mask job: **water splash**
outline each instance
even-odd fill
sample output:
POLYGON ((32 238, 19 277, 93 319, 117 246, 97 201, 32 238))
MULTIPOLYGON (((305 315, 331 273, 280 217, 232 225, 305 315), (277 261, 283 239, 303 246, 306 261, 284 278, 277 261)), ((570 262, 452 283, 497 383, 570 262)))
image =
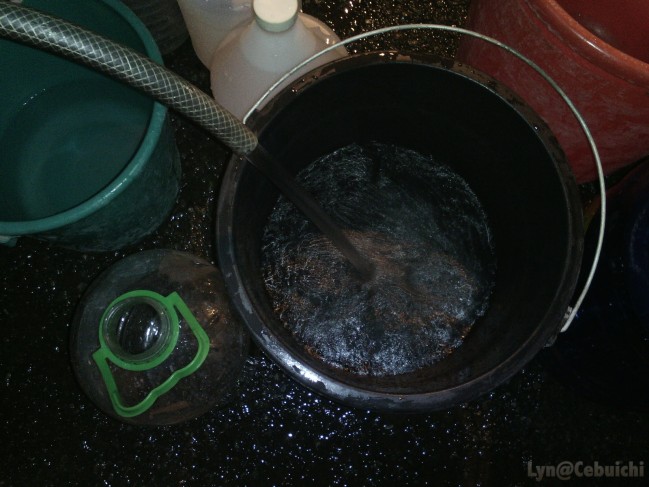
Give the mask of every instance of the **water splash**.
POLYGON ((298 174, 298 179, 343 229, 354 246, 376 266, 375 276, 368 282, 359 280, 351 267, 331 244, 284 198, 279 199, 264 233, 262 266, 267 289, 279 318, 308 352, 330 365, 362 375, 392 375, 410 372, 438 362, 459 346, 475 321, 485 312, 493 285, 495 262, 493 244, 486 216, 479 202, 464 180, 449 168, 411 150, 380 144, 357 145, 353 144, 320 159, 298 174))

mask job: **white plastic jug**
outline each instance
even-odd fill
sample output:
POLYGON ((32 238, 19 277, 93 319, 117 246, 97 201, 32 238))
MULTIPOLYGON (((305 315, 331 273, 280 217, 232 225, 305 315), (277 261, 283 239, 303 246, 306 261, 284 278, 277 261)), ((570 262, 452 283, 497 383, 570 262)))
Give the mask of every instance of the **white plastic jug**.
MULTIPOLYGON (((241 119, 269 88, 287 72, 309 57, 340 41, 337 35, 323 23, 315 18, 300 12, 297 0, 253 0, 254 19, 239 27, 226 37, 213 54, 210 68, 212 93, 216 100, 236 116, 241 119)), ((294 74, 281 85, 284 86, 313 68, 347 55, 346 48, 341 47, 321 56, 294 74)))
POLYGON ((177 0, 189 32, 195 52, 204 65, 209 68, 212 55, 219 43, 237 26, 253 18, 252 7, 252 0, 177 0))

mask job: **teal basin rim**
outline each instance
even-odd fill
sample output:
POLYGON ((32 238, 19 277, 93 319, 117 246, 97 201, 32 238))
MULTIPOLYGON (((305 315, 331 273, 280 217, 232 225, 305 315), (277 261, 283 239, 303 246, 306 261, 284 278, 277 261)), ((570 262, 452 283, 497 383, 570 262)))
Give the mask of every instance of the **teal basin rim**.
MULTIPOLYGON (((144 166, 152 155, 155 149, 167 116, 168 108, 155 100, 145 135, 138 149, 124 169, 119 174, 109 185, 87 200, 74 207, 59 213, 44 218, 22 221, 0 221, 0 237, 8 237, 35 234, 66 226, 96 212, 127 187, 129 183, 141 172, 144 166)), ((148 30, 141 21, 134 13, 118 0, 98 0, 123 18, 136 33, 144 46, 145 52, 148 57, 159 64, 163 64, 162 56, 157 45, 148 30)))

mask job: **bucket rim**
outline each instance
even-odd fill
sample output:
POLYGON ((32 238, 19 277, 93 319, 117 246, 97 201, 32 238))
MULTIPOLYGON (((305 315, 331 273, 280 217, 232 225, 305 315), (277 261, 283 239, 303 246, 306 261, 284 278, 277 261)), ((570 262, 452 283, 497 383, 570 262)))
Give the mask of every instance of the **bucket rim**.
MULTIPOLYGON (((566 264, 562 270, 552 302, 532 332, 520 344, 515 351, 481 374, 447 388, 406 394, 373 389, 345 382, 305 362, 285 347, 281 338, 265 322, 258 312, 253 299, 244 285, 245 280, 235 252, 233 222, 234 199, 236 195, 245 163, 235 154, 226 170, 219 195, 217 215, 217 247, 220 265, 232 299, 255 342, 290 376, 311 389, 331 399, 356 407, 387 411, 404 411, 417 412, 443 409, 477 397, 489 391, 515 374, 559 332, 576 285, 582 256, 581 246, 573 243, 581 240, 581 209, 572 204, 578 201, 578 193, 566 161, 552 151, 553 143, 537 132, 554 164, 556 173, 561 182, 567 212, 569 240, 565 248, 566 264)), ((425 54, 406 55, 393 52, 380 51, 353 55, 315 69, 301 80, 284 89, 279 97, 274 98, 251 118, 251 126, 261 123, 261 128, 285 97, 292 99, 311 84, 319 83, 341 70, 332 67, 353 63, 355 59, 365 58, 358 68, 391 62, 410 66, 414 64, 452 71, 457 75, 470 77, 473 82, 480 84, 494 96, 505 99, 500 89, 513 93, 500 85, 489 86, 481 79, 489 77, 460 63, 425 54), (438 63, 425 63, 426 59, 438 63)), ((542 126, 542 120, 521 101, 521 106, 510 106, 520 117, 529 122, 530 116, 542 126)))
POLYGON ((635 57, 615 47, 593 33, 582 25, 555 0, 524 0, 527 6, 541 22, 552 21, 550 33, 565 42, 567 47, 606 72, 613 77, 624 80, 645 89, 649 88, 649 63, 635 57))
MULTIPOLYGON (((58 213, 42 218, 20 221, 0 221, 0 240, 41 233, 68 226, 94 213, 102 208, 128 187, 130 183, 143 169, 149 159, 153 155, 167 119, 168 107, 152 99, 152 107, 150 111, 145 134, 139 145, 137 150, 130 160, 122 169, 107 185, 94 195, 73 207, 58 213)), ((163 64, 162 55, 152 36, 144 24, 128 7, 118 0, 98 0, 107 8, 116 12, 137 35, 143 45, 145 54, 159 64, 163 64)))

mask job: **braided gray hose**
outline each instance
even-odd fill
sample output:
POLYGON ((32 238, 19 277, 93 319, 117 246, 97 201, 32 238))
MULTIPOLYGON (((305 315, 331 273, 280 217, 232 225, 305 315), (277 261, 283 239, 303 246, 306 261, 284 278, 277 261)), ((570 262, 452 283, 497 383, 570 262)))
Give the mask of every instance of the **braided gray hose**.
POLYGON ((36 10, 0 0, 0 37, 7 37, 72 59, 139 89, 203 127, 237 153, 245 155, 253 151, 259 142, 253 132, 205 93, 181 77, 137 52, 92 32, 36 10))

